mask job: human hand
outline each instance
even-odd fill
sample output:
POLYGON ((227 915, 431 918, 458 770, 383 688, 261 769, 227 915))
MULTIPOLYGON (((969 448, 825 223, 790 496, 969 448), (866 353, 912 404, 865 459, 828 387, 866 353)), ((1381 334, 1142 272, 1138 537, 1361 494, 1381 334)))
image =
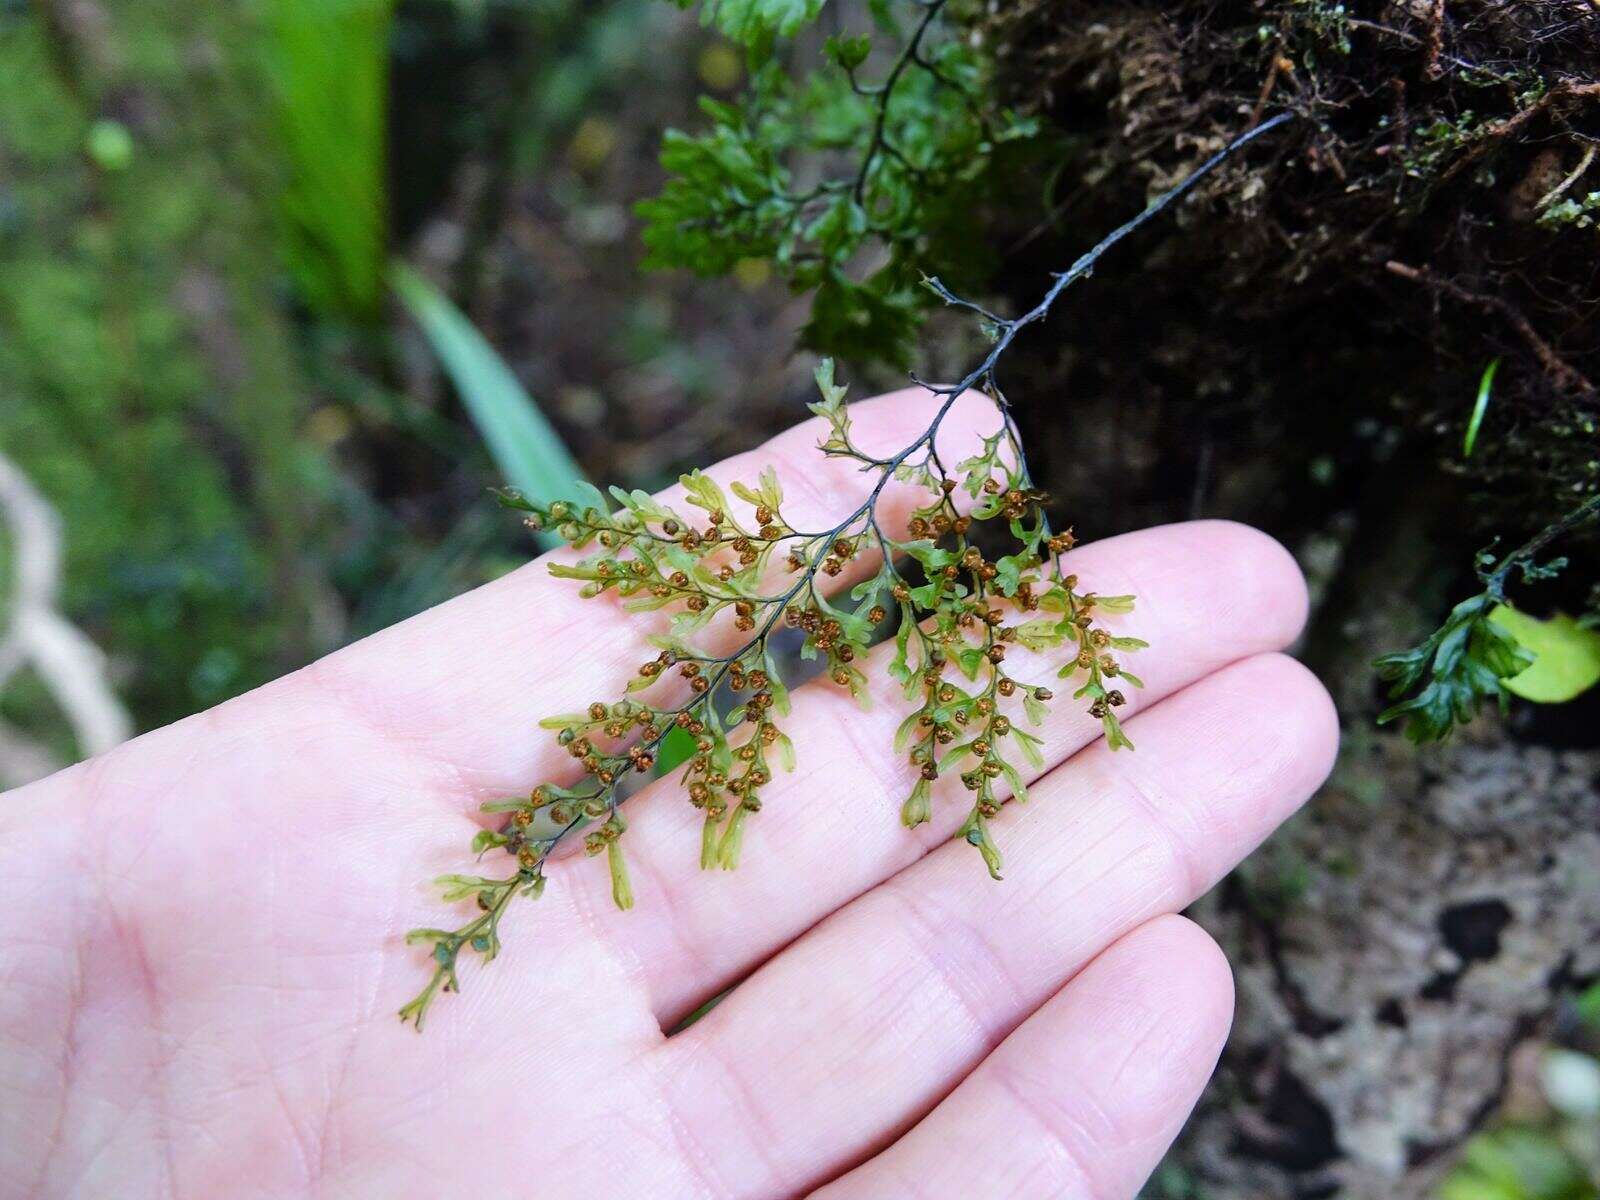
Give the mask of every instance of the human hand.
MULTIPOLYGON (((1305 588, 1288 554, 1240 525, 1201 521, 1122 536, 1072 551, 1069 568, 1096 590, 1138 595, 1126 630, 1148 640, 1127 725, 1138 751, 1109 754, 1085 713, 1058 702, 1043 732, 1048 769, 997 823, 1009 871, 995 884, 969 847, 948 841, 967 807, 947 793, 930 826, 907 832, 896 818, 912 769, 890 746, 901 712, 892 684, 869 713, 823 682, 797 689, 791 725, 800 767, 769 784, 736 873, 699 873, 700 818, 672 784, 655 784, 627 806, 637 908, 615 912, 605 869, 581 860, 553 864, 549 892, 506 917, 504 954, 436 1005, 420 1038, 395 1017, 428 969, 402 932, 443 917, 416 881, 454 869, 481 816, 476 805, 565 771, 566 757, 533 723, 617 692, 647 656, 648 623, 587 600, 535 564, 242 697, 0 799, 0 1197, 476 1196, 599 1197, 1128 1197, 1135 1193, 1179 1128, 1211 1070, 1230 1021, 1231 977, 1216 946, 1176 913, 1223 875, 1323 781, 1336 746, 1336 719, 1320 685, 1279 651, 1301 628, 1305 588), (663 1032, 735 982, 740 986, 705 1018, 670 1039, 663 1032)), ((835 517, 867 486, 852 464, 820 459, 813 422, 711 472, 725 480, 775 464, 798 512, 835 517)), ((926 417, 915 393, 898 393, 852 409, 862 445, 902 445, 926 417)), ((975 398, 954 408, 940 437, 968 441, 993 427, 994 411, 975 398)))

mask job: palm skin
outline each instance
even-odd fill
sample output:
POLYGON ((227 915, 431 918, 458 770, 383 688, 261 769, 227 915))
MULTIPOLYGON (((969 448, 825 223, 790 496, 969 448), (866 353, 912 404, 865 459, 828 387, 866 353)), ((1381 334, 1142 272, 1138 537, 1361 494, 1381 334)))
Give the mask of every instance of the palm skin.
MULTIPOLYGON (((1150 641, 1127 727, 1139 750, 1110 755, 1077 705, 1060 698, 1044 731, 1049 769, 998 822, 1008 877, 993 884, 970 848, 949 842, 964 805, 947 791, 931 826, 908 832, 895 819, 912 770, 890 747, 901 713, 891 685, 869 713, 822 683, 798 690, 791 725, 800 768, 773 781, 736 873, 698 872, 699 818, 668 780, 630 802, 628 839, 638 907, 614 911, 604 868, 579 860, 555 864, 546 896, 509 912, 501 958, 463 967, 463 993, 439 998, 420 1037, 395 1017, 428 973, 405 929, 454 921, 418 881, 463 868, 479 802, 567 772, 569 763, 534 722, 614 695, 646 656, 647 623, 587 600, 534 565, 246 696, 0 799, 0 1197, 830 1197, 1132 1197, 1177 1131, 1216 1060, 1232 1010, 1227 964, 1203 933, 1176 915, 1316 789, 1332 763, 1337 724, 1321 687, 1280 651, 1300 629, 1305 592, 1291 559, 1269 539, 1236 525, 1203 522, 1126 536, 1073 551, 1070 566, 1095 590, 1139 595, 1125 629, 1150 641), (668 1038, 687 1013, 734 982, 741 985, 703 1020, 668 1038)), ((853 469, 815 458, 816 429, 804 425, 713 474, 744 478, 775 464, 800 515, 838 516, 865 486, 853 469)), ((925 402, 906 392, 856 406, 856 428, 868 450, 905 445, 926 420, 925 402)), ((986 402, 963 399, 939 435, 952 456, 995 424, 986 402)))

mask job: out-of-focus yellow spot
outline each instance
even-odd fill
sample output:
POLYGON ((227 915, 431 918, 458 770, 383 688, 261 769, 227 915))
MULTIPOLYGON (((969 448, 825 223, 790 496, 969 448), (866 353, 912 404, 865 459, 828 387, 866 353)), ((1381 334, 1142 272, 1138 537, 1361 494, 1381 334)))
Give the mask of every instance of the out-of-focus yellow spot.
POLYGON ((585 427, 593 427, 603 421, 608 411, 604 398, 595 388, 582 385, 572 385, 561 388, 557 393, 557 402, 561 414, 569 420, 585 427))
POLYGON ((597 115, 591 115, 584 118, 576 130, 567 148, 567 156, 570 163, 576 168, 583 171, 593 170, 603 164, 616 147, 618 140, 617 127, 607 118, 597 115))
POLYGON ((747 291, 754 291, 765 285, 771 277, 770 263, 764 259, 751 257, 740 259, 733 267, 732 274, 737 283, 747 291))
POLYGON ((304 434, 307 439, 320 446, 332 446, 343 440, 351 432, 352 422, 348 414, 342 409, 332 405, 325 405, 313 411, 306 420, 304 434))
POLYGON ((715 90, 726 91, 735 87, 742 80, 743 68, 741 58, 733 48, 724 42, 716 42, 706 46, 700 53, 697 63, 697 70, 702 83, 715 90))
POLYGON ((1503 603, 1491 611, 1489 619, 1510 633, 1522 648, 1534 654, 1534 662, 1519 673, 1505 680, 1503 685, 1515 695, 1537 703, 1554 704, 1569 701, 1600 682, 1600 633, 1583 627, 1567 614, 1558 613, 1545 620, 1532 617, 1503 603))

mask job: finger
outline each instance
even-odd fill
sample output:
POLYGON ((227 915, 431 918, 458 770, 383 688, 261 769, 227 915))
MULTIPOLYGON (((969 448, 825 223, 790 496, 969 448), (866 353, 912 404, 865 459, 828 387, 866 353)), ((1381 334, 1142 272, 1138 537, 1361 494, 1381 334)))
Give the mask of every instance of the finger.
POLYGON ((888 1149, 814 1194, 814 1200, 914 1200, 931 1194, 988 1198, 1116 1200, 1135 1196, 1177 1134, 1215 1066, 1232 1020, 1232 977, 1221 951, 1202 929, 1180 916, 1162 916, 1119 938, 1017 1029, 920 1123, 888 1149))
MULTIPOLYGON (((665 629, 669 614, 625 612, 614 595, 583 599, 574 581, 550 577, 548 564, 577 557, 571 550, 558 550, 498 580, 333 654, 280 686, 329 692, 354 720, 376 728, 390 741, 441 766, 443 791, 452 804, 524 791, 539 781, 570 778, 574 764, 536 724, 542 718, 619 697, 642 663, 659 652, 647 639, 665 629)), ((752 451, 728 459, 705 472, 724 486, 736 479, 753 484, 764 467, 776 470, 785 494, 783 515, 797 529, 831 528, 864 499, 879 478, 852 460, 824 456, 817 448, 827 429, 819 417, 798 425, 752 451)), ((917 438, 931 421, 937 402, 923 389, 907 389, 851 406, 853 437, 866 453, 893 453, 917 438)), ((993 402, 973 392, 958 399, 941 423, 936 444, 948 462, 966 457, 1000 424, 993 402)), ((901 532, 912 508, 927 501, 925 490, 892 482, 879 499, 881 519, 892 535, 901 532)), ((836 578, 821 577, 818 584, 837 591, 871 566, 869 555, 836 578)), ((661 499, 687 516, 699 512, 682 504, 683 488, 673 487, 661 499)), ((708 650, 734 633, 719 622, 703 634, 708 650)))
POLYGON ((732 1194, 766 1194, 775 1180, 813 1181, 831 1165, 857 1161, 934 1104, 1024 1018, 1111 941, 1157 914, 1179 911, 1217 880, 1319 785, 1330 768, 1338 734, 1331 704, 1315 678, 1291 660, 1274 654, 1237 663, 1163 702, 1129 722, 1138 752, 1113 754, 1100 742, 1039 783, 1026 806, 1010 805, 999 821, 1011 865, 1004 883, 990 881, 969 847, 952 842, 841 910, 756 972, 709 1015, 661 1047, 660 1078, 706 1127, 727 1131, 730 1164, 747 1164, 745 1174, 727 1180, 732 1194))
MULTIPOLYGON (((915 768, 892 745, 907 704, 883 666, 893 646, 881 646, 865 671, 880 687, 874 705, 865 712, 827 680, 799 688, 786 730, 795 739, 798 770, 777 776, 763 792, 763 809, 747 826, 742 868, 732 872, 700 873, 701 815, 687 804, 677 778, 660 781, 628 804, 627 850, 641 902, 627 914, 614 912, 606 873, 580 861, 566 868, 558 884, 589 911, 597 928, 631 958, 666 1026, 761 963, 820 919, 945 841, 964 818, 971 802, 957 778, 942 779, 936 787, 933 823, 910 832, 899 823, 899 806, 917 778, 915 768)), ((1115 621, 1152 644, 1136 658, 1145 689, 1128 689, 1130 714, 1239 658, 1284 647, 1298 634, 1305 612, 1305 587, 1295 562, 1275 541, 1247 527, 1225 522, 1199 522, 1144 531, 1078 548, 1065 563, 1093 591, 1137 594, 1136 611, 1115 621)), ((1058 684, 1060 695, 1040 733, 1046 770, 1101 736, 1101 727, 1053 676, 1064 652, 1045 662, 1009 656, 1006 664, 1022 677, 1058 684)))

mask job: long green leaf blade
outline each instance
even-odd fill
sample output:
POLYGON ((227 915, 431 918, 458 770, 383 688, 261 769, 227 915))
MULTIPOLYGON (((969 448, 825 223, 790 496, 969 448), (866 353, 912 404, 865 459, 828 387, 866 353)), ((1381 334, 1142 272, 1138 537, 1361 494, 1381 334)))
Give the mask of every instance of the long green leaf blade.
POLYGON ((1488 364, 1481 378, 1474 406, 1470 416, 1463 440, 1463 458, 1469 458, 1472 454, 1491 396, 1494 379, 1501 361, 1498 357, 1488 364))
POLYGON ((505 363, 463 313, 424 278, 400 263, 391 268, 391 279, 396 292, 427 337, 505 479, 530 498, 546 504, 558 499, 580 499, 577 484, 584 480, 584 472, 550 422, 505 363))

